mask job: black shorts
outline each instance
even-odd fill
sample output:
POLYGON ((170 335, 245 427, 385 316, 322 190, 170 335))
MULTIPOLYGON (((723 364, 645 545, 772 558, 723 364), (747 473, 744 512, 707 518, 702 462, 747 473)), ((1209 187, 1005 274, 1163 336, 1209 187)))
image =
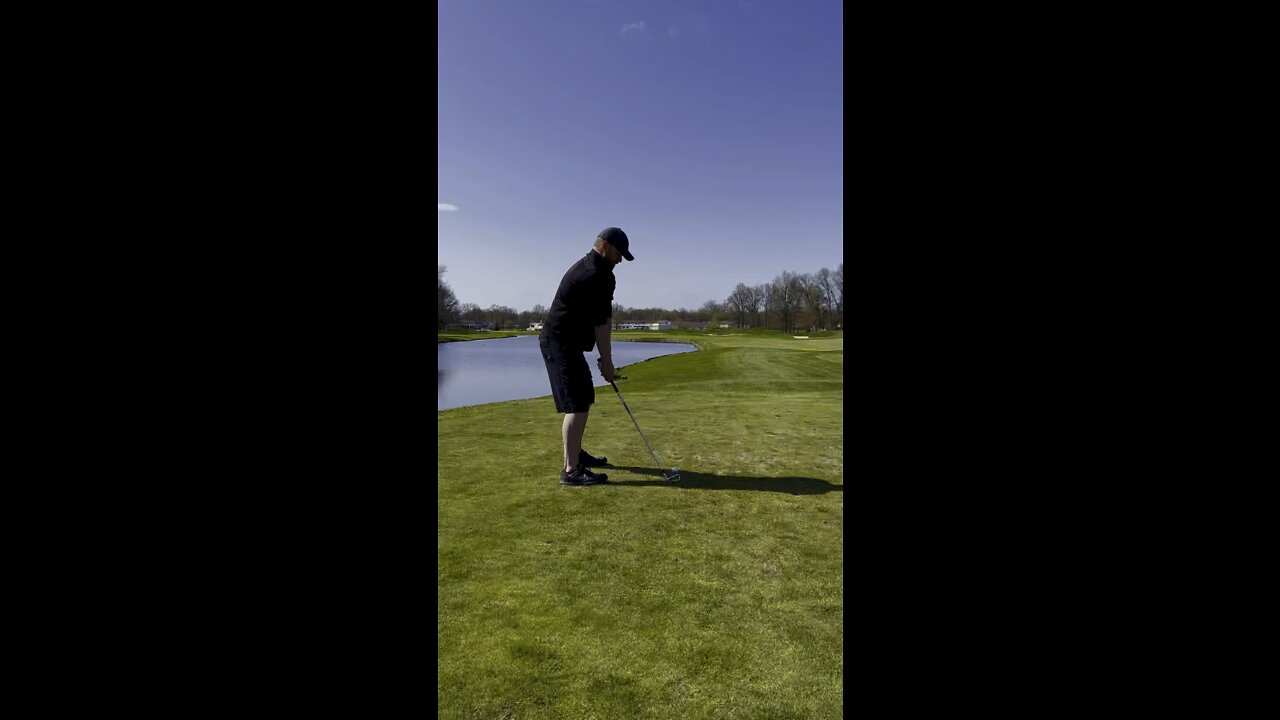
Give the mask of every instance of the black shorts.
POLYGON ((579 351, 565 351, 559 344, 539 338, 540 349, 548 374, 553 397, 557 411, 561 413, 587 412, 594 402, 595 394, 592 376, 584 354, 579 351))

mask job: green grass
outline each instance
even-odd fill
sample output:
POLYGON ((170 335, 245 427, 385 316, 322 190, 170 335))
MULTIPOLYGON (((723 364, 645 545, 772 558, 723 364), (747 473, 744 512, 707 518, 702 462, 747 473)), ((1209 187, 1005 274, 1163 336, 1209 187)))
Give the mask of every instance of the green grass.
POLYGON ((455 330, 438 332, 438 343, 473 340, 496 339, 536 333, 527 331, 511 331, 507 330, 497 331, 455 330))
POLYGON ((708 332, 614 332, 614 338, 696 342, 702 350, 621 367, 619 389, 666 467, 680 466, 683 482, 666 485, 610 386, 598 388, 583 444, 592 454, 609 456, 611 485, 571 488, 558 485, 561 419, 549 397, 438 411, 438 709, 441 718, 835 718, 842 717, 843 639, 843 335, 812 333, 807 341, 770 331, 715 330, 708 332))

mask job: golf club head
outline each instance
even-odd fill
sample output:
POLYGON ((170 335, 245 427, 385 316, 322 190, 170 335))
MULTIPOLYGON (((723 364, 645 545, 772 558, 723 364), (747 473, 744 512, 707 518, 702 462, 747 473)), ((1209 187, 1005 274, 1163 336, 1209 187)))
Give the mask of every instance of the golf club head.
POLYGON ((664 478, 667 483, 672 483, 679 482, 681 478, 678 467, 672 467, 670 474, 664 473, 664 478))

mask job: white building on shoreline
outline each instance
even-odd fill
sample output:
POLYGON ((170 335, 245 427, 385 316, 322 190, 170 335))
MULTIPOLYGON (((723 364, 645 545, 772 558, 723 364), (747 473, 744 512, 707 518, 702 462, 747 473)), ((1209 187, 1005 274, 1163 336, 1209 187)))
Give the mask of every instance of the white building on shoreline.
POLYGON ((615 325, 615 329, 622 330, 668 330, 672 329, 672 322, 668 320, 663 320, 655 322, 629 322, 619 323, 615 325))

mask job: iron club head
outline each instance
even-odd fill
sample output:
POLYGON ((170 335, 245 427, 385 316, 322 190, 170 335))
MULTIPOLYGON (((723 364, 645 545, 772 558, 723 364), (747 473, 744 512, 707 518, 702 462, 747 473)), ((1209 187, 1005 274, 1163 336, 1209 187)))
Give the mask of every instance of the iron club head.
POLYGON ((672 467, 670 474, 666 474, 664 475, 666 482, 670 483, 677 482, 681 479, 680 473, 678 467, 672 467))

